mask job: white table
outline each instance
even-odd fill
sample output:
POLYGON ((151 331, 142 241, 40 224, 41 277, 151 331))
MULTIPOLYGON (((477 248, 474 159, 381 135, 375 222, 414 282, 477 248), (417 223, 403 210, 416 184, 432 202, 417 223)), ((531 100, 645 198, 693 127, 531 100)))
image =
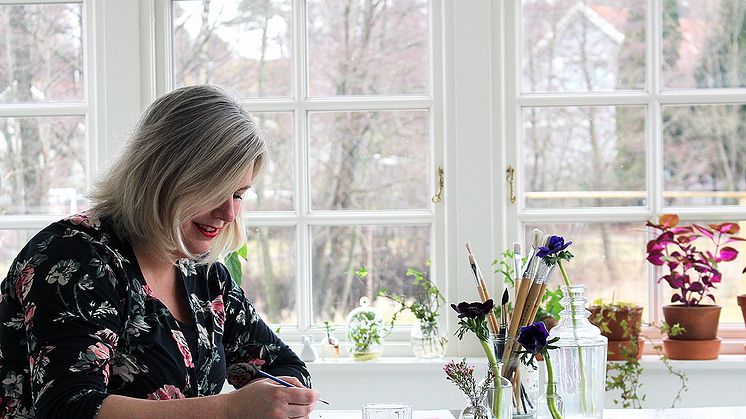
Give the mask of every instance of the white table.
MULTIPOLYGON (((604 419, 746 419, 746 406, 740 407, 711 407, 689 408, 663 409, 604 409, 604 419)), ((316 410, 311 414, 311 419, 358 419, 362 416, 360 410, 316 410)), ((419 410, 414 412, 413 419, 452 419, 456 416, 447 410, 419 410)), ((564 419, 573 419, 567 417, 564 419)))

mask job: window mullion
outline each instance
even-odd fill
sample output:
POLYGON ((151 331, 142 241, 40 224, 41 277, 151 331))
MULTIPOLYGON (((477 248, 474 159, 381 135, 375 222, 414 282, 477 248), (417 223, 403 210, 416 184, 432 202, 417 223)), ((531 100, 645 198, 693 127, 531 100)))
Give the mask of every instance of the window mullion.
POLYGON ((307 85, 307 43, 305 27, 306 15, 305 0, 293 0, 294 35, 293 90, 295 102, 294 111, 295 133, 295 150, 296 163, 294 191, 297 218, 296 231, 296 243, 297 259, 295 281, 296 286, 297 322, 299 330, 307 330, 312 323, 312 309, 311 286, 312 271, 311 262, 311 243, 310 228, 306 221, 306 217, 310 210, 308 168, 308 131, 307 112, 305 108, 307 85))
MULTIPOLYGON (((661 84, 662 20, 662 5, 660 0, 649 0, 646 19, 647 23, 646 51, 647 57, 646 75, 648 91, 651 98, 646 113, 647 120, 646 127, 646 147, 648 151, 647 168, 648 205, 654 215, 659 214, 663 205, 663 150, 662 127, 662 113, 660 100, 661 84)), ((648 265, 649 303, 651 320, 657 324, 661 321, 661 310, 663 299, 661 287, 658 286, 654 267, 648 265)))

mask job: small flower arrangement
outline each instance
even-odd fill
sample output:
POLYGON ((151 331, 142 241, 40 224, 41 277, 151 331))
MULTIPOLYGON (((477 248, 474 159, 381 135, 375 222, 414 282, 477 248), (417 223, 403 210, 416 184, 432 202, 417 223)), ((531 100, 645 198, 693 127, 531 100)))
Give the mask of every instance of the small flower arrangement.
POLYGON ((667 272, 658 279, 659 283, 665 280, 675 292, 670 299, 672 303, 681 303, 686 306, 698 306, 705 297, 715 302, 715 297, 712 292, 721 281, 722 275, 719 269, 719 263, 734 261, 740 252, 728 244, 746 239, 735 236, 741 230, 738 224, 730 222, 705 226, 695 224, 679 225, 679 217, 674 214, 665 214, 660 216, 658 223, 646 222, 647 226, 659 231, 658 235, 647 243, 647 260, 655 266, 666 266, 667 272), (703 237, 715 246, 713 251, 698 249, 694 243, 703 237))
POLYGON ((496 403, 492 406, 494 417, 501 418, 501 408, 503 386, 502 386, 499 368, 495 354, 489 341, 489 330, 487 324, 486 316, 494 310, 494 303, 492 299, 489 299, 484 302, 462 302, 457 305, 452 303, 451 306, 458 314, 459 322, 459 327, 456 333, 461 341, 467 332, 471 332, 475 334, 487 357, 490 372, 487 374, 492 378, 488 382, 494 381, 495 387, 498 394, 495 399, 496 403))
POLYGON ((473 366, 468 364, 465 357, 461 362, 449 361, 443 368, 448 380, 454 383, 465 395, 469 400, 470 404, 475 410, 473 411, 475 419, 480 418, 487 419, 489 415, 481 405, 493 379, 493 372, 489 370, 486 378, 481 384, 477 384, 473 374, 474 370, 473 366))
POLYGON ((543 322, 538 321, 527 326, 521 327, 517 340, 522 345, 525 350, 517 352, 521 355, 521 361, 525 364, 537 369, 537 367, 534 362, 536 355, 541 354, 546 364, 547 378, 547 387, 546 391, 547 399, 547 407, 553 419, 562 419, 562 413, 555 400, 555 391, 553 369, 548 349, 557 349, 557 347, 550 345, 560 339, 557 337, 547 341, 549 334, 543 322))

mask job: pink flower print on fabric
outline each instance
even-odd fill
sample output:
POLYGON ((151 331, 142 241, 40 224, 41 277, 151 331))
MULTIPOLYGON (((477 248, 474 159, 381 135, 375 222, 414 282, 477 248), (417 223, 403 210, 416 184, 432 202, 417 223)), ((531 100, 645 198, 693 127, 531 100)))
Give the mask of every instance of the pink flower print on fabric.
POLYGON ((20 273, 17 280, 16 285, 16 294, 19 300, 22 304, 29 291, 32 284, 33 277, 35 270, 33 266, 26 266, 20 273))
POLYGON ((211 310, 215 319, 216 325, 223 329, 225 319, 225 315, 224 304, 223 300, 222 295, 218 295, 211 303, 211 310))
POLYGON ((194 365, 191 353, 185 338, 181 331, 171 329, 172 335, 184 359, 185 366, 189 368, 194 368, 194 365))
POLYGON ((75 225, 82 225, 86 227, 97 229, 100 227, 100 221, 98 216, 93 212, 88 211, 84 211, 84 212, 72 215, 64 219, 75 225))
POLYGON ((33 319, 35 314, 36 306, 33 302, 24 306, 24 322, 26 325, 30 325, 33 319))
POLYGON ((185 397, 179 388, 172 385, 167 384, 152 393, 148 394, 148 400, 163 400, 180 399, 184 399, 185 397))
POLYGON ((143 293, 150 299, 157 299, 157 298, 152 290, 147 284, 143 284, 142 287, 143 293))
POLYGON ((109 375, 109 370, 110 348, 105 344, 101 342, 98 342, 94 345, 90 345, 88 348, 89 359, 92 365, 101 368, 102 373, 104 377, 104 383, 108 385, 109 375))

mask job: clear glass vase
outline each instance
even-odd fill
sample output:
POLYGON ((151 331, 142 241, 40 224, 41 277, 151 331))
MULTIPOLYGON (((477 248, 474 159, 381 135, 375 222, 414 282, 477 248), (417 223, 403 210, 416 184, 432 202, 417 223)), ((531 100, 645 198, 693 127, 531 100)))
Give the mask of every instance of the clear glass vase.
POLYGON ((607 346, 607 338, 601 335, 599 328, 587 321, 590 313, 586 308, 587 299, 584 295, 586 285, 574 285, 570 287, 561 287, 564 294, 562 301, 564 309, 560 314, 560 323, 550 331, 549 339, 560 338, 553 345, 559 347, 549 351, 558 394, 563 401, 565 414, 564 418, 603 418, 607 346))
POLYGON ((479 400, 467 397, 468 406, 461 411, 459 415, 459 419, 510 419, 512 416, 512 388, 511 383, 507 380, 501 377, 502 391, 493 386, 489 387, 482 398, 479 400))
POLYGON ((412 326, 410 338, 412 350, 416 358, 421 359, 438 359, 443 357, 446 353, 448 341, 444 328, 439 321, 432 321, 420 320, 412 326))
POLYGON ((513 341, 516 339, 505 336, 498 337, 492 333, 489 337, 491 345, 496 355, 497 360, 501 365, 501 370, 509 374, 505 376, 512 384, 512 391, 514 395, 512 403, 512 418, 528 419, 533 418, 536 411, 537 401, 542 391, 540 380, 539 371, 530 366, 525 365, 516 357, 512 358, 510 368, 502 368, 502 365, 506 360, 503 353, 507 341, 513 341))
POLYGON ((538 399, 538 408, 536 412, 536 419, 554 419, 565 418, 565 413, 563 399, 556 391, 557 386, 556 382, 553 386, 555 390, 553 394, 542 393, 538 399))

